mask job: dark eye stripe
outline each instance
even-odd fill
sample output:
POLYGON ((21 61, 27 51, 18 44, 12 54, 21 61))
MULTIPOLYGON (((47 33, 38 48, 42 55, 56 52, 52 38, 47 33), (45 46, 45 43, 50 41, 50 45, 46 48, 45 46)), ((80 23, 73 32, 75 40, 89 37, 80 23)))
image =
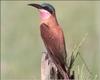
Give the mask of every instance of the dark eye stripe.
POLYGON ((53 6, 47 3, 43 3, 42 6, 42 8, 46 10, 50 13, 52 14, 55 13, 55 10, 53 6))
POLYGON ((51 13, 53 13, 53 10, 48 7, 45 7, 43 8, 51 13))

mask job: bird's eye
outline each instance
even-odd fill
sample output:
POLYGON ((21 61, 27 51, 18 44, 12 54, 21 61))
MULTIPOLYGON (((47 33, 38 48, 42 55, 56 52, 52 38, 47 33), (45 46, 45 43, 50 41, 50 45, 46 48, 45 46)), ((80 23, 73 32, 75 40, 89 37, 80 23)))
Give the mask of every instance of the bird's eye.
POLYGON ((43 8, 48 11, 52 14, 53 10, 52 12, 52 8, 51 10, 50 8, 46 6, 46 7, 43 8))

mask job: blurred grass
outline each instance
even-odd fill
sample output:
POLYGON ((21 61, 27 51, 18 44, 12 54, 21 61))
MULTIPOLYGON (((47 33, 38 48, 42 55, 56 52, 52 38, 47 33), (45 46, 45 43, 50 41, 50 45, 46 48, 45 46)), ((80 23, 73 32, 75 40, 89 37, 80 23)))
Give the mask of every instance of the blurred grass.
MULTIPOLYGON (((90 1, 44 1, 1 1, 1 72, 2 72, 1 76, 2 80, 15 79, 28 79, 26 80, 35 79, 40 79, 40 70, 41 56, 43 51, 45 51, 45 49, 42 41, 40 36, 39 27, 39 20, 40 22, 38 15, 39 17, 38 11, 34 8, 27 6, 28 3, 42 3, 46 2, 51 4, 56 8, 57 16, 58 20, 62 27, 64 32, 66 41, 67 49, 68 53, 71 53, 72 49, 73 49, 74 45, 78 44, 79 42, 82 38, 84 34, 88 32, 88 37, 85 43, 81 46, 80 51, 87 64, 87 65, 94 74, 100 75, 100 62, 99 64, 100 56, 100 31, 100 14, 99 16, 100 10, 100 2, 90 1)), ((77 60, 75 65, 79 65, 82 66, 83 63, 79 60, 77 60)), ((100 79, 99 77, 98 80, 100 79)))

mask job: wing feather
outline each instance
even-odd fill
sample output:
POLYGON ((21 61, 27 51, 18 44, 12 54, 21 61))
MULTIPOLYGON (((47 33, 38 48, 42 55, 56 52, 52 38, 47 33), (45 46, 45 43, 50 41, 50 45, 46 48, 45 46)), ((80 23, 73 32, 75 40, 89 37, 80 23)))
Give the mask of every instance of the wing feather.
POLYGON ((66 51, 65 47, 65 43, 64 39, 63 34, 60 30, 58 35, 57 33, 56 35, 55 30, 53 33, 53 29, 52 31, 46 24, 42 24, 40 27, 41 35, 42 38, 46 47, 48 52, 49 52, 50 56, 52 57, 55 62, 63 67, 65 66, 66 51))

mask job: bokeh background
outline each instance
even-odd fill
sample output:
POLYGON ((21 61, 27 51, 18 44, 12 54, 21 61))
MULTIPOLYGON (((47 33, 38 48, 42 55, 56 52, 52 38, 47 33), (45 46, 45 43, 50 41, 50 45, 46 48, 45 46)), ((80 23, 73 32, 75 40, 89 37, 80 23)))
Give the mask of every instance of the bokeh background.
MULTIPOLYGON (((88 35, 85 41, 79 50, 87 65, 90 70, 93 74, 93 75, 97 74, 98 78, 98 80, 100 80, 99 76, 100 74, 100 2, 90 1, 1 1, 1 79, 4 80, 40 80, 40 67, 42 52, 46 51, 45 50, 43 43, 40 36, 39 21, 40 23, 39 15, 37 9, 27 6, 27 4, 32 3, 44 3, 44 2, 52 4, 55 7, 57 15, 58 20, 63 29, 66 41, 67 51, 70 56, 70 54, 74 46, 78 44, 81 40, 83 38, 84 34, 88 33, 88 35)), ((81 70, 82 63, 80 59, 76 60, 76 65, 75 67, 77 71, 77 66, 78 64, 81 70)), ((88 71, 83 73, 88 73, 88 71)))

